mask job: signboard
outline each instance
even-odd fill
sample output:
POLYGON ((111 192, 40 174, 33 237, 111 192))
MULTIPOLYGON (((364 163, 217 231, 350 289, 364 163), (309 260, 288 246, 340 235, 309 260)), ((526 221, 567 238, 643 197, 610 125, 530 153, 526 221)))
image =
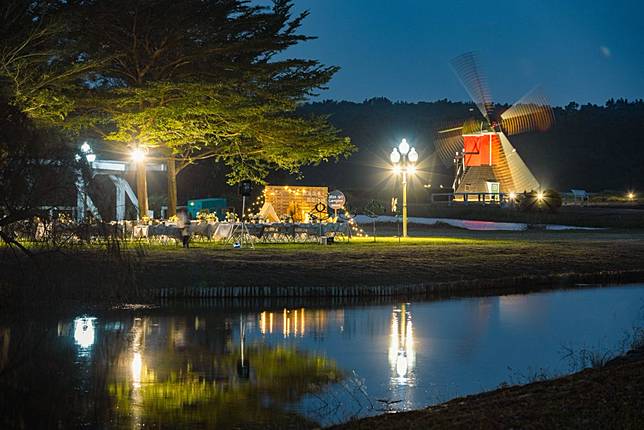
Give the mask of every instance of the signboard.
POLYGON ((328 194, 328 204, 329 208, 336 210, 343 208, 345 206, 346 200, 345 196, 342 192, 338 190, 334 190, 328 194))

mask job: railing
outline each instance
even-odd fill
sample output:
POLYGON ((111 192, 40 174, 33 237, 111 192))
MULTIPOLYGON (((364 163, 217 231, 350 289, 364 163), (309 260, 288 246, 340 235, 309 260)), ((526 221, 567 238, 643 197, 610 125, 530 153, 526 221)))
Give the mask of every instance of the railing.
POLYGON ((431 204, 442 203, 449 205, 455 204, 501 204, 509 201, 509 197, 502 193, 474 193, 461 192, 457 193, 432 193, 430 198, 431 204))

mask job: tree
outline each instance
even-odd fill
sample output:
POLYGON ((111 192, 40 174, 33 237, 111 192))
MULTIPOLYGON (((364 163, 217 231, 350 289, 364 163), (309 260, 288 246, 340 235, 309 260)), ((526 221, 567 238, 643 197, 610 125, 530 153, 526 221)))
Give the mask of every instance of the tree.
POLYGON ((46 0, 7 0, 0 3, 0 17, 2 24, 0 28, 0 90, 5 99, 17 106, 32 119, 48 125, 59 123, 73 109, 73 101, 68 94, 73 92, 80 80, 89 72, 95 68, 95 63, 85 57, 76 55, 66 40, 66 26, 57 16, 49 14, 46 0))
POLYGON ((65 121, 66 127, 95 133, 114 143, 113 149, 123 151, 128 147, 141 146, 154 149, 166 160, 168 167, 169 214, 174 215, 176 207, 176 175, 195 161, 212 158, 230 167, 229 182, 234 183, 242 179, 263 180, 270 169, 277 168, 295 172, 302 166, 349 154, 353 148, 348 139, 339 137, 337 131, 321 116, 301 117, 293 113, 298 104, 329 81, 338 68, 323 66, 314 60, 277 59, 276 55, 293 45, 311 38, 296 33, 308 12, 293 17, 291 0, 275 0, 270 8, 241 0, 87 0, 60 2, 59 7, 75 25, 71 39, 77 41, 79 55, 102 65, 99 72, 93 74, 81 92, 76 92, 75 110, 65 121))
POLYGON ((42 15, 43 2, 32 0, 10 0, 0 4, 0 17, 2 21, 0 28, 0 236, 4 242, 17 246, 27 253, 30 253, 16 241, 12 233, 12 225, 41 213, 40 207, 53 203, 65 196, 74 195, 74 181, 79 167, 75 160, 73 151, 66 142, 67 138, 49 127, 61 119, 71 110, 72 100, 64 96, 64 92, 74 86, 75 82, 92 67, 90 62, 72 60, 61 43, 64 28, 60 24, 42 15))
POLYGON ((73 153, 62 137, 49 130, 35 127, 32 121, 22 112, 5 101, 0 101, 0 237, 5 243, 16 246, 30 254, 13 236, 11 226, 40 214, 42 206, 55 203, 66 196, 74 195, 74 180, 77 168, 73 153))

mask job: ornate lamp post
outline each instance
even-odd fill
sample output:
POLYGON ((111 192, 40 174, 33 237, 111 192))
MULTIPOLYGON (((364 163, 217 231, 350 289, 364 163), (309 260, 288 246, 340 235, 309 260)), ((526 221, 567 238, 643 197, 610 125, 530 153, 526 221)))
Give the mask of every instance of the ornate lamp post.
POLYGON ((408 175, 413 175, 416 171, 415 163, 418 161, 418 154, 415 149, 409 145, 406 139, 402 139, 398 147, 394 147, 392 152, 390 155, 390 159, 393 164, 393 171, 395 175, 402 174, 403 200, 403 237, 407 237, 407 181, 408 175))

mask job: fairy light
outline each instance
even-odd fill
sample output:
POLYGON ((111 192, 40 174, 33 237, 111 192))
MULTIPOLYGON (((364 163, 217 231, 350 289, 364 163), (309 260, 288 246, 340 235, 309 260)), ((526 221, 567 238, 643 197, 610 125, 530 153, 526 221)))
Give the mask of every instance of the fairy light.
POLYGON ((348 210, 344 207, 340 208, 343 209, 348 219, 348 223, 351 229, 355 234, 358 237, 368 237, 368 236, 360 226, 356 223, 354 218, 348 210))

